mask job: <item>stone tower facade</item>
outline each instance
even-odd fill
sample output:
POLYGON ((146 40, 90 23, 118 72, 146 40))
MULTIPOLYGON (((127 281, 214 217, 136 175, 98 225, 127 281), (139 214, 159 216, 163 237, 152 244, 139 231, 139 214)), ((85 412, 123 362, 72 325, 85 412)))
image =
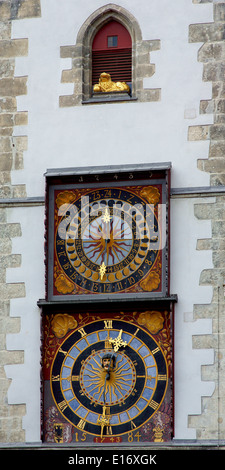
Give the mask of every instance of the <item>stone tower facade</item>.
MULTIPOLYGON (((90 105, 84 77, 88 75, 88 23, 96 25, 103 14, 113 10, 115 17, 129 10, 126 21, 132 23, 136 40, 135 58, 137 103, 121 104, 125 119, 129 120, 129 112, 125 107, 133 106, 146 119, 137 132, 140 137, 139 148, 146 147, 146 137, 155 113, 160 124, 159 105, 171 107, 170 120, 176 112, 177 88, 182 93, 180 70, 175 58, 170 70, 171 87, 166 90, 163 82, 165 39, 155 36, 158 24, 164 24, 165 16, 170 19, 172 29, 183 18, 186 8, 190 21, 183 38, 175 34, 177 51, 184 40, 186 58, 201 75, 195 77, 199 91, 199 102, 188 100, 182 111, 182 118, 186 124, 186 133, 179 134, 175 150, 183 145, 187 154, 194 155, 194 173, 185 183, 177 177, 171 187, 172 224, 171 243, 177 238, 175 227, 186 208, 193 230, 193 240, 188 240, 191 246, 184 247, 187 238, 180 240, 181 246, 179 253, 184 250, 200 259, 201 271, 197 273, 196 290, 200 286, 206 289, 200 299, 188 291, 189 277, 196 262, 184 265, 187 293, 177 284, 176 273, 172 276, 172 285, 178 296, 178 311, 175 332, 175 362, 182 346, 183 330, 185 335, 189 381, 198 373, 197 402, 184 405, 185 398, 185 379, 180 376, 181 365, 175 366, 175 439, 193 439, 216 442, 225 440, 225 406, 223 397, 225 392, 225 300, 224 296, 225 274, 225 0, 176 0, 170 10, 166 0, 154 2, 151 13, 143 0, 143 13, 138 11, 139 2, 124 0, 121 5, 104 5, 96 0, 90 7, 74 2, 72 15, 79 13, 73 32, 62 32, 63 27, 59 20, 62 8, 47 0, 2 0, 0 4, 0 187, 0 326, 0 443, 40 441, 41 402, 40 397, 40 313, 36 303, 44 291, 44 192, 43 173, 46 168, 61 166, 80 166, 80 158, 84 158, 86 166, 92 165, 78 149, 84 144, 79 141, 79 126, 94 126, 96 139, 91 134, 89 146, 97 147, 97 140, 104 137, 104 122, 111 112, 101 111, 116 104, 90 105), (35 145, 42 151, 40 140, 35 140, 35 131, 41 139, 43 128, 42 118, 44 112, 50 121, 54 112, 61 137, 69 137, 60 148, 64 148, 64 156, 55 157, 50 144, 46 143, 46 153, 43 157, 43 166, 38 168, 36 155, 31 154, 35 145), (47 33, 51 21, 55 26, 60 25, 59 38, 56 47, 48 50, 53 52, 48 70, 48 58, 41 58, 38 46, 45 32, 47 41, 54 41, 47 33), (147 27, 147 21, 142 15, 155 14, 155 28, 147 27), (51 80, 47 76, 57 74, 57 89, 48 89, 51 80), (100 129, 94 121, 96 105, 99 110, 100 129), (25 390, 34 387, 36 395, 28 399, 25 390), (31 178, 32 158, 35 158, 34 171, 40 171, 31 178), (34 364, 29 361, 29 351, 34 348, 34 364), (62 131, 64 116, 67 116, 67 129, 62 131), (197 360, 198 370, 192 369, 193 357, 197 360), (35 92, 41 104, 31 102, 35 92), (73 141, 73 127, 77 127, 76 142, 73 141), (74 144, 75 156, 71 157, 69 148, 74 144), (35 177, 42 182, 32 188, 35 177), (29 284, 28 275, 34 276, 34 282, 29 284), (37 53, 37 64, 30 58, 37 53), (47 89, 43 87, 45 73, 47 89), (177 12, 174 23, 170 18, 177 12), (54 11, 52 20, 50 16, 51 7, 54 11), (89 125, 85 122, 89 111, 89 125), (33 267, 28 265, 33 256, 33 267), (37 234, 36 219, 39 225, 37 234), (195 230, 198 235, 195 241, 195 230)), ((171 251, 171 271, 179 262, 175 244, 171 251)), ((126 140, 121 140, 121 155, 125 162, 129 162, 129 157, 124 157, 126 140)), ((64 4, 64 20, 68 19, 71 0, 64 4)), ((180 163, 174 160, 173 171, 179 175, 180 163)), ((99 163, 111 164, 106 152, 99 163)), ((132 132, 132 122, 128 122, 128 143, 132 132)), ((157 150, 150 158, 157 162, 157 150)), ((163 155, 163 161, 171 160, 171 156, 163 155)), ((167 43, 168 51, 172 50, 173 44, 167 43)), ((80 139, 89 138, 82 134, 80 139)), ((106 147, 103 142, 101 151, 106 147)), ((149 142, 150 155, 152 150, 149 142)))

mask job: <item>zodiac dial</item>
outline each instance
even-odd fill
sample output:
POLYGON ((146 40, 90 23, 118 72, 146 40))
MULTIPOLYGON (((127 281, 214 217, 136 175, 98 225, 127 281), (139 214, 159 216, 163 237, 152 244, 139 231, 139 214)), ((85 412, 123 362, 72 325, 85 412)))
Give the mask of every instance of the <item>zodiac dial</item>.
POLYGON ((148 422, 161 405, 167 389, 168 377, 167 363, 161 348, 150 334, 137 325, 120 320, 98 320, 88 324, 83 328, 75 330, 67 337, 58 350, 53 361, 51 371, 51 385, 52 395, 59 411, 74 427, 93 436, 121 436, 126 434, 148 422))
MULTIPOLYGON (((162 281, 161 277, 162 265, 162 250, 159 249, 161 241, 157 212, 154 208, 154 204, 150 205, 143 188, 101 188, 87 191, 85 195, 66 205, 68 209, 59 211, 60 216, 55 224, 55 294, 71 294, 71 295, 92 293, 96 294, 117 293, 126 291, 141 292, 146 291, 150 292, 162 290, 162 281)), ((157 188, 149 188, 155 191, 153 201, 160 202, 160 193, 157 188)), ((71 191, 71 198, 76 198, 71 191)))

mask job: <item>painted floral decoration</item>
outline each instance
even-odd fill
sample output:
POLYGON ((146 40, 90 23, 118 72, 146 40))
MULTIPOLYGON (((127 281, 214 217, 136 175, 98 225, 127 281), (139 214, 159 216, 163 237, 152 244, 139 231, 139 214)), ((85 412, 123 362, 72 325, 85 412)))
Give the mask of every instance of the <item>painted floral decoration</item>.
POLYGON ((159 188, 153 187, 145 187, 141 190, 140 195, 147 200, 149 204, 154 204, 154 205, 158 203, 160 199, 160 193, 158 189, 159 188))
POLYGON ((57 278, 55 282, 55 286, 58 292, 62 294, 66 294, 71 293, 74 289, 74 283, 73 283, 69 280, 62 274, 60 274, 57 278))
POLYGON ((148 276, 140 282, 140 287, 145 291, 150 292, 157 289, 160 283, 160 278, 159 274, 155 271, 151 271, 148 276))
POLYGON ((147 311, 140 313, 140 314, 138 318, 138 324, 141 325, 145 326, 152 334, 157 334, 163 327, 164 319, 163 315, 159 312, 155 311, 147 311))
POLYGON ((57 338, 61 338, 65 336, 68 331, 72 329, 77 327, 77 322, 71 315, 65 314, 58 314, 54 316, 54 317, 51 324, 52 325, 52 329, 54 333, 57 338))

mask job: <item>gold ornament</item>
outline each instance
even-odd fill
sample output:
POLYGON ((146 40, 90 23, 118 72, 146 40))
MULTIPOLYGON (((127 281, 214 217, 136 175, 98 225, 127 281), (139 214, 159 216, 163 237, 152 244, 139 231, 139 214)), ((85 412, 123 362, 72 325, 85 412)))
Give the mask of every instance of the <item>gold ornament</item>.
POLYGON ((59 208, 64 204, 69 204, 76 200, 76 194, 73 193, 75 192, 69 191, 63 191, 57 195, 56 202, 57 207, 59 208))
POLYGON ((57 338, 61 338, 65 336, 68 331, 72 329, 77 327, 77 322, 71 315, 65 314, 59 314, 55 315, 51 323, 52 329, 54 333, 57 338))
POLYGON ((112 82, 110 74, 104 72, 100 74, 99 83, 94 85, 93 90, 95 93, 98 92, 106 92, 104 93, 117 91, 119 92, 124 91, 130 92, 130 89, 128 85, 124 82, 112 82))
POLYGON ((111 219, 110 212, 108 208, 106 206, 104 214, 102 217, 103 222, 108 223, 111 219))
POLYGON ((101 426, 101 439, 103 436, 103 431, 105 426, 109 426, 110 422, 109 416, 107 419, 106 417, 107 407, 105 406, 103 406, 103 414, 98 418, 97 423, 97 424, 101 426))
POLYGON ((100 275, 101 280, 102 280, 106 272, 106 266, 104 262, 103 262, 100 267, 99 269, 100 275))
POLYGON ((154 271, 152 272, 150 272, 148 276, 140 282, 140 287, 145 291, 150 292, 157 289, 160 283, 160 277, 158 273, 154 271))
POLYGON ((73 283, 69 280, 62 274, 60 274, 57 278, 55 282, 55 286, 58 292, 62 294, 66 294, 71 293, 74 289, 74 283, 73 283))
POLYGON ((160 312, 156 311, 147 311, 140 313, 140 314, 137 321, 139 325, 143 325, 144 326, 153 334, 157 334, 163 327, 164 322, 164 318, 162 314, 160 312))
POLYGON ((149 204, 154 204, 154 205, 158 203, 160 199, 160 193, 158 189, 159 188, 153 187, 144 187, 140 192, 140 196, 146 199, 149 204))

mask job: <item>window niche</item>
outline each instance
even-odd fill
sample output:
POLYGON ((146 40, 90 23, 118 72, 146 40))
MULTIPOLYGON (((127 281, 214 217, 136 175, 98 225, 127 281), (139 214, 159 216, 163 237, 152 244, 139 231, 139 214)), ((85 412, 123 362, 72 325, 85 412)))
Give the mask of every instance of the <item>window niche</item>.
MULTIPOLYGON (((61 107, 76 106, 84 104, 90 104, 109 101, 132 101, 137 100, 145 102, 148 101, 159 101, 161 97, 160 89, 143 88, 143 82, 144 78, 152 76, 155 72, 155 65, 150 63, 150 53, 160 49, 160 40, 143 40, 141 31, 138 23, 134 16, 122 7, 111 4, 100 8, 93 13, 83 24, 78 33, 75 45, 61 46, 60 52, 61 58, 71 58, 72 62, 71 69, 62 71, 62 83, 74 83, 74 91, 72 95, 68 95, 60 96, 59 103, 61 107), (131 93, 125 97, 120 94, 114 93, 110 97, 102 93, 102 97, 96 99, 93 90, 93 80, 92 76, 93 68, 93 42, 99 32, 105 28, 110 22, 120 24, 127 32, 131 39, 131 56, 130 60, 131 74, 131 93)), ((115 44, 111 49, 116 49, 115 43, 120 40, 111 37, 118 35, 113 33, 108 35, 110 38, 108 44, 115 44)), ((107 70, 102 70, 102 72, 107 72, 107 70)))
POLYGON ((111 20, 103 25, 95 35, 92 44, 92 86, 98 84, 100 75, 104 72, 110 74, 112 82, 125 82, 132 90, 132 40, 129 32, 120 22, 113 20, 111 20))

